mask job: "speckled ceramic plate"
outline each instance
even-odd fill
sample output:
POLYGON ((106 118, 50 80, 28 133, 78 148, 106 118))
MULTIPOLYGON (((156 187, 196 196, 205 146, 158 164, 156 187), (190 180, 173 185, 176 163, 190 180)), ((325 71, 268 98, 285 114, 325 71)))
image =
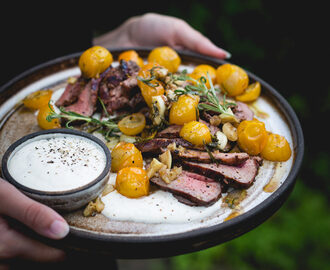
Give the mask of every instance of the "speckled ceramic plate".
MULTIPOLYGON (((287 162, 279 163, 265 161, 258 174, 255 182, 244 194, 240 193, 240 204, 234 209, 225 203, 226 194, 216 203, 208 208, 200 207, 193 214, 189 214, 189 209, 182 208, 178 210, 169 203, 174 198, 159 200, 151 207, 152 200, 127 199, 121 203, 112 203, 111 199, 104 199, 110 202, 105 206, 109 209, 107 216, 100 214, 93 217, 84 217, 81 210, 64 215, 71 228, 69 236, 62 241, 51 243, 62 247, 90 252, 104 253, 119 258, 150 258, 171 256, 199 250, 227 241, 247 232, 260 224, 272 215, 286 200, 294 185, 295 179, 302 162, 304 148, 303 135, 300 124, 294 112, 288 103, 275 89, 252 73, 248 72, 251 81, 259 81, 262 86, 262 95, 255 104, 251 105, 258 118, 265 122, 267 130, 275 132, 285 136, 293 149, 293 155, 287 162), (131 207, 135 209, 135 217, 127 218, 125 212, 129 212, 131 207), (204 214, 202 218, 198 215, 198 211, 204 214), (150 220, 150 216, 158 217, 150 220)), ((39 130, 36 119, 35 113, 23 107, 20 102, 26 95, 37 90, 49 88, 55 91, 63 91, 68 77, 81 74, 77 63, 81 53, 76 53, 46 63, 31 69, 13 79, 1 88, 0 107, 0 157, 14 141, 25 135, 39 130)), ((180 52, 182 67, 190 70, 197 64, 209 64, 216 67, 225 62, 188 52, 180 52)), ((133 48, 143 57, 147 55, 151 48, 133 48)), ((123 49, 110 49, 115 59, 123 49)))

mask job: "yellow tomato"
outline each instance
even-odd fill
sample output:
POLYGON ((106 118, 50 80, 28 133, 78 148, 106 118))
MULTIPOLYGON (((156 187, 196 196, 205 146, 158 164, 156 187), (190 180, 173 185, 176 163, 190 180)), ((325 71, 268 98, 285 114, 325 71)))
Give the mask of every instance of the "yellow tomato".
POLYGON ((128 167, 143 167, 143 158, 141 152, 136 148, 134 144, 125 142, 119 142, 114 148, 111 153, 111 168, 112 172, 117 172, 123 168, 128 167))
POLYGON ((203 64, 196 66, 192 73, 188 75, 194 79, 199 80, 202 76, 205 77, 206 81, 206 85, 209 89, 210 86, 210 83, 208 79, 208 75, 206 74, 209 74, 213 84, 216 82, 216 69, 213 67, 209 65, 203 64))
MULTIPOLYGON (((51 110, 47 104, 39 109, 37 117, 37 121, 39 126, 43 129, 51 129, 60 128, 60 122, 58 119, 54 119, 49 122, 48 122, 46 118, 49 114, 51 111, 51 110)), ((51 107, 53 108, 52 105, 51 107)))
POLYGON ((242 94, 247 87, 249 83, 249 79, 247 74, 243 69, 236 65, 230 64, 227 63, 222 65, 217 68, 216 73, 217 82, 224 90, 229 96, 236 96, 242 94))
POLYGON ((116 180, 116 184, 115 186, 118 192, 124 196, 131 198, 136 198, 148 195, 149 193, 149 180, 147 177, 146 171, 143 169, 139 167, 128 167, 120 170, 117 175, 116 180))
POLYGON ((118 61, 123 60, 129 61, 133 61, 136 62, 141 68, 144 64, 144 62, 143 60, 138 54, 135 50, 129 50, 121 53, 118 58, 118 61))
POLYGON ((142 131, 146 125, 146 121, 145 116, 141 113, 134 113, 132 114, 127 116, 118 122, 118 127, 122 133, 123 132, 126 135, 133 136, 138 134, 142 132, 142 131))
POLYGON ((260 95, 261 90, 261 86, 259 82, 255 82, 255 83, 250 84, 243 93, 243 94, 236 96, 236 100, 244 102, 251 102, 257 99, 260 95))
POLYGON ((101 46, 94 46, 84 51, 86 52, 83 52, 79 59, 79 66, 82 73, 84 77, 89 78, 96 78, 112 64, 113 58, 112 54, 105 48, 101 46))
POLYGON ((211 134, 209 128, 203 123, 196 121, 191 121, 191 122, 184 124, 184 125, 180 131, 180 136, 187 141, 195 145, 201 146, 201 145, 209 143, 212 141, 211 134))
POLYGON ((198 112, 198 108, 197 108, 199 100, 199 96, 181 95, 176 102, 173 103, 170 110, 169 116, 169 120, 170 124, 173 124, 182 125, 189 122, 193 121, 197 119, 198 112))
MULTIPOLYGON (((151 80, 148 84, 138 79, 138 85, 141 91, 142 96, 143 96, 145 101, 150 108, 152 105, 152 97, 154 96, 163 95, 165 91, 163 86, 160 81, 156 80, 151 80)), ((148 63, 139 70, 138 76, 142 78, 143 79, 147 79, 151 77, 150 72, 151 69, 156 66, 160 66, 158 64, 150 63, 148 63)))
POLYGON ((169 72, 175 73, 178 69, 181 63, 181 59, 175 50, 167 46, 162 46, 164 47, 158 47, 154 49, 149 53, 148 58, 148 62, 151 63, 157 63, 162 66, 168 69, 169 72))
POLYGON ((265 146, 261 152, 261 156, 266 159, 272 161, 279 161, 279 162, 283 161, 287 161, 291 156, 291 149, 289 144, 287 140, 283 136, 276 134, 272 133, 268 135, 265 146))
POLYGON ((237 129, 238 143, 239 146, 242 150, 251 155, 258 155, 262 151, 265 146, 267 139, 268 135, 264 123, 257 120, 245 120, 240 123, 237 129))
POLYGON ((51 90, 39 90, 41 91, 37 91, 30 94, 23 100, 23 104, 28 108, 36 110, 47 105, 48 105, 49 102, 51 98, 53 91, 51 90))

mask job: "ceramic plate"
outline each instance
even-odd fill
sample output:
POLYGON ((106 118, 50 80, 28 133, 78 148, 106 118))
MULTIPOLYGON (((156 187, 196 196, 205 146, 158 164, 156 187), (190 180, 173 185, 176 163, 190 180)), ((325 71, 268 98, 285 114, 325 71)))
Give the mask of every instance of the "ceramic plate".
MULTIPOLYGON (((287 198, 294 185, 295 179, 302 162, 304 147, 302 130, 296 115, 286 100, 271 86, 253 74, 248 72, 251 81, 260 81, 262 88, 262 93, 257 102, 251 105, 257 118, 265 122, 267 130, 275 132, 285 136, 289 142, 293 151, 291 158, 286 162, 277 163, 265 161, 259 172, 253 185, 245 193, 238 207, 234 209, 225 203, 226 194, 216 203, 209 207, 197 207, 192 213, 188 206, 177 208, 170 203, 175 199, 169 194, 163 196, 164 200, 158 199, 153 202, 152 193, 148 199, 125 199, 119 204, 107 204, 108 215, 99 214, 93 217, 84 217, 81 210, 63 215, 70 225, 71 229, 69 235, 66 239, 52 243, 65 248, 77 249, 89 252, 99 252, 109 254, 117 258, 143 258, 166 257, 204 249, 232 239, 247 232, 260 224, 276 212, 287 198), (130 209, 137 209, 133 218, 130 209)), ((20 102, 26 95, 37 90, 50 88, 55 91, 54 98, 58 97, 63 90, 69 77, 79 75, 80 71, 77 65, 81 52, 56 59, 31 69, 13 79, 1 88, 0 107, 0 153, 1 157, 9 146, 15 141, 25 135, 39 130, 35 113, 23 107, 20 102)), ((225 61, 186 52, 179 52, 182 62, 180 69, 186 69, 190 72, 197 64, 208 64, 217 67, 225 61)), ((136 50, 142 57, 146 58, 151 48, 129 48, 136 50)), ((110 49, 115 60, 123 49, 110 49)), ((111 202, 111 198, 105 200, 111 202)))

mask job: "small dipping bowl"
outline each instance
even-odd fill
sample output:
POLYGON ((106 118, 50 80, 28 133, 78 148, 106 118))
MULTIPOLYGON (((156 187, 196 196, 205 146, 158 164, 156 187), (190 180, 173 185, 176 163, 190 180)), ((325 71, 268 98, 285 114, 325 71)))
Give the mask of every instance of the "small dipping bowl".
POLYGON ((105 144, 99 139, 91 134, 71 129, 54 129, 50 130, 45 130, 26 135, 12 144, 5 153, 2 160, 2 177, 9 182, 26 195, 33 199, 42 203, 56 210, 66 212, 78 209, 94 199, 102 192, 108 180, 111 166, 111 155, 109 150, 105 144), (26 158, 20 159, 20 155, 24 156, 23 151, 28 152, 26 158), (29 166, 40 168, 35 170, 29 170, 29 166), (71 180, 74 176, 77 181, 73 184, 71 180), (84 143, 86 147, 78 144, 84 143), (34 178, 30 178, 30 174, 32 174, 34 178), (63 185, 58 188, 57 185, 63 185))

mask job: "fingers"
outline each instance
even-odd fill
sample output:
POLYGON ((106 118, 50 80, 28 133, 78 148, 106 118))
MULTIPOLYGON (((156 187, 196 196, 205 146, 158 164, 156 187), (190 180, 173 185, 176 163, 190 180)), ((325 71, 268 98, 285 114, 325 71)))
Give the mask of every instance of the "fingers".
POLYGON ((11 217, 21 222, 29 227, 38 233, 44 236, 54 239, 59 239, 65 237, 69 231, 69 227, 65 220, 57 213, 52 209, 33 200, 29 198, 23 194, 14 187, 4 180, 0 179, 0 214, 6 215, 11 217))
POLYGON ((222 59, 227 59, 231 57, 231 54, 223 49, 218 47, 207 38, 184 22, 182 20, 177 24, 181 24, 177 28, 174 39, 176 44, 193 51, 206 55, 222 59))
POLYGON ((41 262, 45 262, 58 261, 64 259, 65 253, 62 251, 48 246, 35 240, 31 239, 26 236, 19 233, 9 228, 5 220, 0 217, 0 260, 6 259, 17 258, 41 262))

